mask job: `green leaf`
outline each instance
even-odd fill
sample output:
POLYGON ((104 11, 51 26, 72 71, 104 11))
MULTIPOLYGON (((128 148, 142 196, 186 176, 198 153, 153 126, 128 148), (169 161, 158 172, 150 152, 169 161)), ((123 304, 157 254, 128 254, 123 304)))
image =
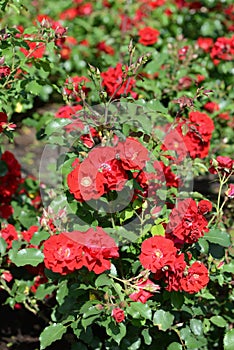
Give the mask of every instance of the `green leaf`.
POLYGON ((149 333, 149 329, 143 329, 142 334, 142 335, 144 339, 144 341, 146 345, 150 345, 152 341, 152 338, 149 333))
POLYGON ((7 244, 5 240, 3 239, 5 238, 0 237, 0 254, 3 255, 5 254, 7 248, 7 244))
POLYGON ((60 133, 60 135, 63 131, 63 127, 71 123, 71 120, 64 118, 60 118, 62 119, 53 120, 46 126, 45 133, 48 136, 52 135, 54 133, 60 133))
POLYGON ((174 342, 170 344, 167 348, 167 350, 182 350, 182 345, 180 343, 174 342))
POLYGON ((42 231, 35 232, 31 240, 30 239, 30 243, 34 245, 38 245, 43 241, 49 238, 50 236, 49 232, 44 230, 42 231))
POLYGON ((35 81, 33 81, 29 82, 26 86, 26 91, 27 91, 35 95, 39 95, 42 90, 43 86, 39 84, 39 83, 35 81))
POLYGON ((127 310, 130 315, 134 318, 139 318, 139 316, 143 317, 145 319, 150 319, 151 321, 152 315, 152 311, 148 304, 144 304, 140 302, 133 302, 127 310))
POLYGON ((67 327, 59 323, 57 324, 53 324, 45 328, 41 334, 39 338, 40 342, 40 349, 42 350, 44 349, 54 342, 61 339, 63 335, 66 331, 67 327))
POLYGON ((26 248, 15 252, 12 248, 9 252, 9 257, 12 262, 17 266, 22 266, 29 265, 36 266, 44 260, 44 256, 42 252, 38 249, 34 248, 26 248))
POLYGON ((47 295, 51 295, 53 291, 58 287, 54 285, 52 285, 48 286, 44 284, 41 284, 37 289, 35 294, 35 298, 39 300, 43 300, 47 295))
POLYGON ((227 321, 221 316, 212 316, 210 319, 210 321, 214 324, 219 327, 225 327, 227 325, 227 321))
POLYGON ((159 225, 155 225, 151 228, 151 232, 153 236, 156 235, 164 236, 165 234, 165 230, 162 224, 157 224, 159 225))
POLYGON ((99 275, 95 282, 95 285, 97 288, 102 286, 111 285, 112 283, 112 282, 109 277, 105 274, 100 274, 102 275, 99 275))
POLYGON ((204 235, 204 238, 208 241, 212 243, 219 244, 220 246, 227 247, 231 244, 229 235, 227 232, 219 230, 220 229, 211 229, 209 232, 204 235))
POLYGON ((190 327, 193 333, 198 336, 203 335, 203 325, 201 320, 196 319, 192 319, 191 321, 190 319, 190 327))
POLYGON ((181 308, 184 302, 184 295, 182 293, 178 292, 171 292, 170 294, 171 298, 171 302, 174 307, 178 309, 182 309, 181 308))
POLYGON ((169 312, 162 310, 157 310, 154 315, 153 320, 154 325, 157 325, 159 329, 160 330, 165 331, 170 328, 173 323, 174 319, 174 315, 173 315, 169 312))
POLYGON ((113 321, 111 321, 106 329, 107 334, 114 340, 119 344, 120 342, 126 334, 126 326, 122 323, 116 323, 113 321))
POLYGON ((67 296, 69 291, 67 285, 67 280, 63 281, 62 282, 59 286, 58 291, 57 289, 56 300, 57 300, 59 305, 62 305, 66 296, 67 296))
POLYGON ((6 175, 8 171, 8 167, 5 161, 1 160, 0 161, 0 175, 1 177, 6 175))
POLYGON ((229 330, 226 334, 225 334, 223 343, 224 345, 224 350, 233 350, 234 338, 234 329, 229 330))

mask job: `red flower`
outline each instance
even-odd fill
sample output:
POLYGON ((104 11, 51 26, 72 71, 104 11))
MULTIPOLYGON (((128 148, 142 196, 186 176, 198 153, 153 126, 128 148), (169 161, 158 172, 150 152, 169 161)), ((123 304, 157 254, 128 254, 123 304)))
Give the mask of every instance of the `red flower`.
POLYGON ((87 267, 89 271, 94 271, 97 275, 111 268, 110 258, 116 258, 119 256, 118 252, 118 248, 113 238, 110 237, 101 227, 97 227, 95 231, 93 228, 91 228, 85 232, 73 231, 74 232, 63 233, 70 239, 82 246, 83 265, 87 267))
POLYGON ((62 233, 60 234, 52 236, 44 242, 44 247, 43 251, 44 255, 44 262, 46 267, 54 272, 61 273, 59 274, 65 275, 74 271, 75 270, 80 269, 83 265, 83 261, 82 246, 70 239, 62 233))
POLYGON ((181 290, 181 286, 180 281, 183 276, 186 266, 187 266, 185 261, 184 258, 184 254, 179 254, 181 255, 176 255, 176 258, 173 265, 167 270, 164 272, 164 276, 162 276, 162 277, 164 281, 167 285, 165 289, 169 291, 179 291, 181 290))
MULTIPOLYGON (((46 47, 44 43, 42 42, 38 42, 27 40, 25 40, 26 43, 29 47, 29 49, 25 49, 24 47, 21 47, 20 50, 27 58, 42 58, 44 55, 46 47)), ((33 36, 26 34, 25 33, 24 38, 29 38, 33 40, 34 39, 33 36)))
POLYGON ((224 156, 218 156, 217 158, 210 161, 211 167, 209 168, 209 172, 213 174, 217 174, 217 172, 225 173, 228 174, 233 172, 234 170, 234 160, 231 159, 231 158, 224 156))
POLYGON ((4 218, 5 219, 9 219, 9 218, 13 213, 13 209, 11 205, 7 204, 3 204, 5 203, 1 204, 0 205, 0 217, 4 218))
POLYGON ((1 237, 5 240, 7 244, 7 248, 9 249, 13 246, 12 245, 13 240, 18 240, 18 234, 14 226, 10 224, 9 224, 6 226, 1 230, 0 231, 0 237, 1 237))
POLYGON ((123 310, 119 308, 114 308, 112 311, 111 315, 115 320, 118 324, 119 323, 125 320, 124 310, 123 310))
POLYGON ((204 110, 205 108, 208 112, 212 113, 216 111, 219 111, 220 108, 218 104, 214 102, 207 102, 204 106, 204 110))
POLYGON ((123 142, 119 142, 116 147, 116 157, 121 160, 123 168, 126 170, 131 170, 136 169, 140 170, 144 168, 146 164, 146 161, 150 160, 149 159, 149 153, 146 147, 145 147, 137 140, 131 137, 129 137, 123 142))
POLYGON ((144 280, 146 279, 140 279, 135 286, 136 287, 136 291, 135 291, 128 296, 132 299, 132 300, 137 302, 146 303, 146 302, 150 297, 154 295, 153 293, 159 290, 160 288, 159 286, 154 284, 150 279, 144 280))
POLYGON ((197 40, 198 46, 206 52, 209 52, 213 45, 213 39, 211 38, 207 38, 199 37, 197 40))
POLYGON ((98 50, 103 52, 109 55, 113 56, 115 53, 114 49, 109 45, 106 44, 105 41, 102 41, 98 43, 96 47, 98 50))
POLYGON ((0 134, 3 130, 3 126, 7 124, 7 122, 8 118, 6 113, 2 112, 0 112, 0 134))
POLYGON ((199 292, 202 288, 206 287, 209 281, 209 276, 208 271, 204 264, 201 264, 203 263, 195 261, 189 268, 184 277, 180 280, 181 288, 182 290, 191 294, 199 292))
POLYGON ((153 236, 143 241, 141 248, 141 253, 139 257, 141 263, 143 267, 150 270, 150 271, 155 273, 161 271, 169 266, 174 265, 175 257, 177 250, 172 241, 162 236, 153 236))
POLYGON ((210 55, 212 59, 214 64, 216 65, 220 63, 220 60, 226 61, 230 61, 234 59, 234 36, 233 36, 230 38, 222 37, 218 38, 214 44, 210 53, 210 55))
POLYGON ((158 39, 158 37, 160 33, 159 31, 150 27, 146 27, 144 28, 139 30, 138 34, 140 38, 139 37, 139 42, 143 45, 147 46, 152 45, 156 43, 158 39))
POLYGON ((169 222, 166 229, 166 237, 173 239, 176 245, 180 245, 186 243, 192 244, 198 241, 198 239, 204 235, 204 232, 208 232, 207 221, 201 213, 196 203, 193 199, 188 198, 183 200, 179 201, 176 207, 172 209, 171 214, 170 212, 169 222))
POLYGON ((11 72, 9 67, 7 66, 0 66, 0 79, 1 79, 9 75, 10 75, 11 72))
POLYGON ((228 190, 225 192, 225 195, 229 198, 233 199, 234 197, 234 184, 229 184, 228 190))
POLYGON ((0 159, 5 162, 8 169, 7 173, 3 176, 0 176, 0 199, 3 205, 4 204, 9 204, 10 201, 13 195, 17 190, 19 186, 22 181, 21 176, 21 169, 20 165, 12 153, 8 151, 5 151, 2 155, 0 159))
POLYGON ((30 242, 30 241, 32 238, 35 232, 36 233, 38 231, 39 227, 35 225, 33 226, 31 226, 27 231, 23 231, 22 234, 23 238, 25 241, 30 242))
POLYGON ((206 214, 212 210, 212 203, 210 201, 206 200, 201 200, 198 204, 198 210, 202 215, 206 214))
POLYGON ((180 49, 179 50, 178 52, 179 60, 181 60, 181 61, 185 59, 187 55, 189 48, 189 46, 185 45, 187 46, 185 46, 180 49))
POLYGON ((126 67, 126 72, 123 72, 122 68, 123 68, 121 63, 117 63, 116 67, 110 67, 106 72, 102 72, 101 74, 102 80, 102 84, 106 90, 106 91, 109 96, 113 96, 116 98, 122 97, 120 96, 124 94, 126 95, 130 93, 134 94, 132 90, 135 84, 135 80, 131 77, 127 77, 127 69, 126 67))

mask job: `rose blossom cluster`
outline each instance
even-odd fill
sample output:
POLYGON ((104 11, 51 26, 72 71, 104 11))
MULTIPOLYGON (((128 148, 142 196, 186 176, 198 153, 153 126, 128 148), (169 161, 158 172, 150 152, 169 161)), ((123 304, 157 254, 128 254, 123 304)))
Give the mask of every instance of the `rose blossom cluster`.
POLYGON ((112 238, 100 227, 96 227, 96 229, 91 228, 85 232, 75 231, 62 233, 53 235, 45 241, 43 250, 45 267, 57 273, 65 275, 80 269, 84 266, 90 271, 94 271, 94 273, 99 274, 110 269, 111 265, 110 259, 119 257, 118 248, 113 238, 112 238))
POLYGON ((190 253, 183 253, 182 248, 197 242, 199 238, 203 236, 205 232, 208 232, 208 223, 204 215, 212 210, 212 203, 206 200, 202 200, 197 204, 193 199, 189 198, 184 200, 179 201, 177 206, 173 208, 169 217, 169 223, 166 228, 166 232, 165 236, 160 236, 156 235, 143 241, 139 258, 143 267, 151 272, 155 280, 160 280, 164 282, 166 290, 171 291, 184 291, 192 294, 198 292, 208 284, 209 280, 208 270, 203 263, 196 261, 190 263, 191 257, 190 253))
POLYGON ((8 219, 13 212, 12 205, 11 207, 10 203, 19 186, 22 182, 21 171, 21 167, 20 165, 14 156, 10 151, 6 151, 1 155, 0 160, 6 165, 6 172, 4 176, 0 176, 0 213, 3 218, 8 219))
POLYGON ((195 111, 189 113, 189 119, 179 119, 176 125, 173 129, 169 130, 165 137, 163 142, 162 149, 167 150, 172 150, 176 151, 177 155, 177 161, 182 161, 188 154, 192 159, 197 158, 204 158, 208 156, 210 146, 210 142, 214 128, 214 124, 211 118, 205 113, 195 111))
POLYGON ((222 61, 232 61, 234 58, 234 36, 233 36, 229 38, 227 37, 220 37, 214 42, 212 38, 204 38, 202 37, 198 38, 197 42, 199 47, 205 51, 205 52, 210 53, 210 56, 214 64, 217 65, 222 61))

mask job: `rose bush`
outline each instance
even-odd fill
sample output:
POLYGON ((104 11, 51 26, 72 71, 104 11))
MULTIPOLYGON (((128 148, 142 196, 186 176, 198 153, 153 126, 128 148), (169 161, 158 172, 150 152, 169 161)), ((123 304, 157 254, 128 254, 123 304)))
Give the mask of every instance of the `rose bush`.
POLYGON ((233 274, 233 182, 234 171, 233 148, 233 4, 229 1, 153 1, 139 0, 135 2, 74 0, 69 2, 35 1, 2 0, 0 4, 2 15, 0 37, 0 76, 1 88, 0 135, 1 140, 0 159, 0 242, 1 264, 0 286, 7 305, 14 309, 27 309, 47 321, 39 336, 41 350, 48 348, 56 341, 65 340, 71 349, 187 349, 231 349, 233 342, 232 278, 233 274), (22 127, 35 130, 39 144, 45 146, 37 179, 24 173, 14 147, 8 150, 22 127), (206 178, 205 190, 196 185, 201 178, 206 178), (217 184, 214 191, 211 183, 217 184))

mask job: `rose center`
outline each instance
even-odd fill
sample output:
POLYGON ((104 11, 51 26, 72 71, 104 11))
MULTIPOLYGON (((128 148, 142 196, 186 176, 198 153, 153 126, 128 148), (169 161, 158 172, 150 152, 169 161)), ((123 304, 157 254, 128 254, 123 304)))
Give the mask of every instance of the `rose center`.
POLYGON ((89 187, 92 183, 92 181, 90 177, 88 175, 87 177, 83 177, 81 180, 81 185, 85 187, 89 187))
POLYGON ((159 249, 156 249, 154 252, 155 256, 159 259, 162 258, 163 254, 159 249))

